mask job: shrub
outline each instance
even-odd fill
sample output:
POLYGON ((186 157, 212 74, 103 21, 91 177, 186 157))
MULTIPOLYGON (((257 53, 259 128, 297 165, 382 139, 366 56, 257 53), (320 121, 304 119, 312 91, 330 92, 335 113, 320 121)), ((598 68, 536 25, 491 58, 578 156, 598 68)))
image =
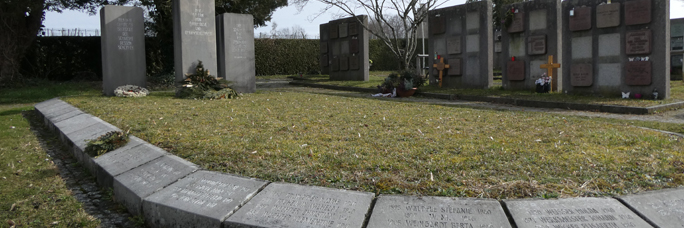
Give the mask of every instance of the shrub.
POLYGON ((120 131, 110 131, 94 140, 88 140, 87 145, 84 152, 93 157, 99 156, 111 151, 115 150, 127 144, 129 139, 128 134, 120 131))

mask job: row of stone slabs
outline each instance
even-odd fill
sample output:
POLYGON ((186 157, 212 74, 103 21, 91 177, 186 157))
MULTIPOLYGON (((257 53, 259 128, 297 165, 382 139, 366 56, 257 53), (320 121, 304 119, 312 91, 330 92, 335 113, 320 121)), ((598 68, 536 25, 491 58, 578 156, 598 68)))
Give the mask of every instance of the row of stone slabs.
POLYGON ((573 198, 553 200, 516 200, 470 199, 442 197, 381 195, 376 198, 373 193, 342 190, 282 183, 270 183, 260 180, 201 170, 193 164, 135 137, 126 146, 93 159, 83 152, 86 139, 92 139, 107 132, 119 129, 58 99, 52 99, 34 106, 49 128, 59 134, 60 139, 71 147, 75 157, 96 177, 98 183, 105 188, 112 188, 116 199, 124 205, 131 214, 144 216, 146 223, 153 227, 370 227, 501 228, 506 227, 559 228, 684 227, 684 189, 665 190, 613 198, 573 198))

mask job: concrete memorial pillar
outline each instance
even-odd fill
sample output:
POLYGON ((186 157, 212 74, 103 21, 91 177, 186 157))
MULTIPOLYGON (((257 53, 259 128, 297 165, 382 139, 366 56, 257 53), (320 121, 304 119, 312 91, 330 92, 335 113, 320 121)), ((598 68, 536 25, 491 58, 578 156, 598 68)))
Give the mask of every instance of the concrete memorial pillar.
POLYGON ((217 74, 216 34, 215 15, 215 4, 214 0, 173 0, 174 48, 174 57, 175 75, 176 83, 186 78, 185 74, 191 74, 195 72, 198 61, 202 61, 204 68, 213 75, 217 74))
POLYGON ((233 82, 233 87, 237 92, 248 93, 252 93, 256 92, 254 37, 253 15, 247 14, 240 14, 227 13, 216 16, 218 39, 218 70, 218 76, 227 80, 233 82))
POLYGON ((105 6, 100 10, 101 24, 101 42, 103 86, 103 93, 107 96, 113 96, 115 88, 125 85, 134 85, 142 87, 146 87, 146 67, 145 48, 143 10, 138 7, 116 6, 105 6))
POLYGON ((332 80, 368 81, 369 76, 369 32, 363 27, 368 25, 368 16, 362 15, 356 17, 352 17, 335 20, 320 26, 321 35, 320 42, 320 58, 322 73, 329 72, 330 78, 332 80))

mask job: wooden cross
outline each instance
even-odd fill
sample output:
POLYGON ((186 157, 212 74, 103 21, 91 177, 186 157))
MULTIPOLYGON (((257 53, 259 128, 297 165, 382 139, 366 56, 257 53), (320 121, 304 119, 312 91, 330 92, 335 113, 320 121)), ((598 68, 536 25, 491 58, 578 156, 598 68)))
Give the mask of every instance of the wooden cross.
POLYGON ((435 64, 433 64, 433 68, 434 66, 439 72, 439 85, 440 89, 442 87, 443 75, 443 70, 445 69, 449 69, 450 66, 449 65, 444 63, 444 58, 440 58, 440 62, 435 64))
MULTIPOLYGON (((544 64, 540 65, 540 69, 547 69, 547 74, 553 81, 553 70, 561 67, 561 64, 553 62, 553 55, 549 55, 547 64, 544 64)), ((552 80, 551 83, 550 87, 552 88, 552 80)))

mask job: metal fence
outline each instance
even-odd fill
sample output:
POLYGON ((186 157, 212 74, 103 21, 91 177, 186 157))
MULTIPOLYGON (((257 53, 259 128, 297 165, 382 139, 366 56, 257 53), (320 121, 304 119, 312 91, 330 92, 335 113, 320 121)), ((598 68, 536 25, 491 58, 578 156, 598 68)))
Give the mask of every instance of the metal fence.
POLYGON ((38 36, 75 36, 79 37, 94 36, 100 36, 100 30, 98 29, 84 29, 76 28, 68 29, 64 28, 60 29, 52 28, 44 28, 39 31, 38 36))

